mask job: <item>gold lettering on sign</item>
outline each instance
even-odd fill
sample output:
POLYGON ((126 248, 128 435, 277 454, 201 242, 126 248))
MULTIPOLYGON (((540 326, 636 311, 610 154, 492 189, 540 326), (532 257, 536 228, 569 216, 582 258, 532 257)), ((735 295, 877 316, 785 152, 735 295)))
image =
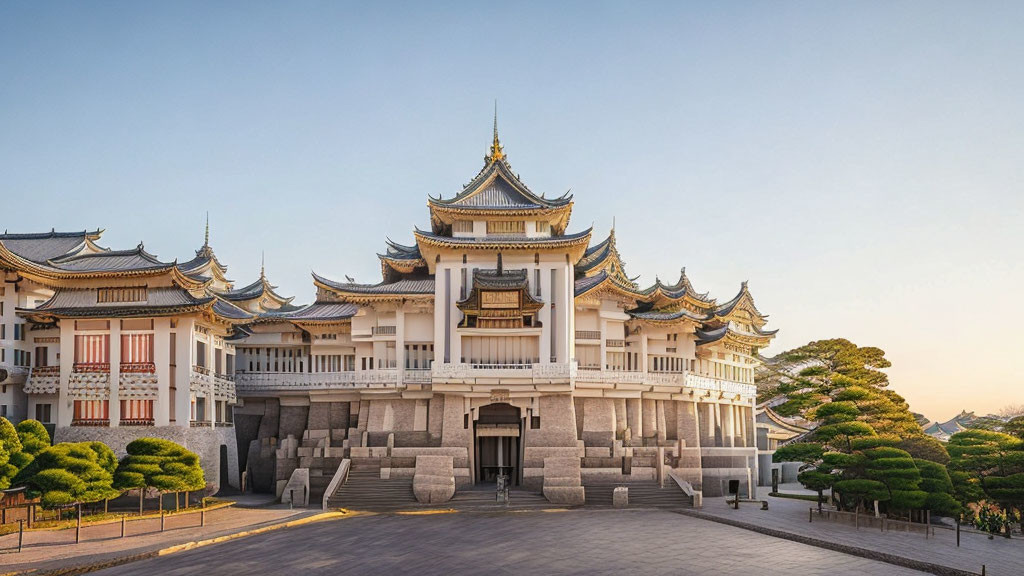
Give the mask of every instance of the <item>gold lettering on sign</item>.
POLYGON ((510 391, 507 389, 492 389, 490 395, 490 402, 505 402, 509 401, 510 397, 510 391))
POLYGON ((519 304, 519 291, 483 291, 481 294, 481 308, 490 309, 499 309, 518 308, 519 304))

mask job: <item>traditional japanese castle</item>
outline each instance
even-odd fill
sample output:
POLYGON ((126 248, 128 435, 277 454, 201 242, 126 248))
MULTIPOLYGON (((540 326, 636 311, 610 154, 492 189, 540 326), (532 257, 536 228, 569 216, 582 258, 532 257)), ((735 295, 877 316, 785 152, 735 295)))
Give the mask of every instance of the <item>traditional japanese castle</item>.
POLYGON ((724 302, 696 290, 683 270, 676 281, 642 288, 627 272, 617 249, 614 227, 605 239, 571 227, 572 196, 549 197, 532 192, 512 169, 498 138, 497 123, 483 168, 461 191, 428 198, 429 225, 414 230, 409 246, 387 240, 380 255, 381 280, 371 285, 313 275, 316 301, 299 307, 277 292, 264 275, 238 289, 207 240, 186 263, 161 260, 144 249, 112 250, 102 246, 101 231, 0 235, 4 404, 10 417, 32 417, 54 426, 57 440, 100 439, 119 449, 136 436, 157 435, 175 439, 201 453, 211 481, 281 493, 297 484, 311 486, 315 499, 344 463, 348 483, 404 484, 408 496, 435 503, 499 477, 559 504, 591 502, 609 485, 662 485, 699 504, 700 497, 722 495, 730 479, 740 481, 742 494, 752 494, 757 476, 754 368, 772 336, 745 283, 724 302))

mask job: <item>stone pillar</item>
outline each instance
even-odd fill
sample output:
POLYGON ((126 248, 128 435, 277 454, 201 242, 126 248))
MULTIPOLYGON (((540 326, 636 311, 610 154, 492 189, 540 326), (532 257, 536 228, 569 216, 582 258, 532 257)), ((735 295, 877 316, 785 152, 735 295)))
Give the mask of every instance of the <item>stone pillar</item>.
POLYGON ((539 299, 545 303, 538 314, 543 327, 540 337, 538 355, 540 363, 546 363, 550 361, 551 337, 551 300, 553 287, 551 283, 551 276, 550 269, 538 266, 540 274, 541 295, 539 299))
POLYGON ((642 399, 642 413, 643 423, 642 436, 645 438, 656 437, 658 432, 657 427, 658 423, 656 413, 656 406, 654 400, 642 399))
POLYGON ((643 431, 643 420, 642 399, 637 398, 626 399, 627 423, 631 430, 632 441, 631 445, 636 446, 642 445, 641 439, 643 431))
POLYGON ((678 415, 677 419, 679 430, 679 437, 685 447, 696 447, 700 445, 699 434, 699 425, 697 413, 697 403, 682 401, 678 403, 678 415))
POLYGON ((69 389, 69 382, 73 369, 75 357, 75 321, 71 319, 65 319, 60 322, 60 386, 57 406, 55 406, 56 414, 52 415, 58 427, 70 426, 73 418, 73 400, 70 396, 69 389))
POLYGON ((722 415, 721 404, 717 401, 712 404, 715 425, 714 432, 715 441, 714 446, 718 447, 722 447, 725 445, 723 441, 724 439, 724 432, 722 415))
POLYGON ((599 354, 600 369, 603 371, 607 368, 607 354, 606 350, 608 334, 607 328, 608 322, 599 316, 600 345, 599 354))
POLYGON ((111 319, 109 326, 109 360, 110 364, 109 381, 109 391, 108 414, 110 427, 118 427, 120 422, 119 384, 121 353, 121 325, 119 319, 111 319))
POLYGON ((665 410, 666 401, 662 400, 656 400, 655 403, 656 425, 656 434, 659 444, 664 442, 667 438, 665 410))
POLYGON ((170 354, 170 320, 166 318, 158 318, 154 320, 153 358, 156 372, 158 393, 157 399, 154 403, 154 426, 168 426, 170 422, 170 365, 171 361, 170 354))

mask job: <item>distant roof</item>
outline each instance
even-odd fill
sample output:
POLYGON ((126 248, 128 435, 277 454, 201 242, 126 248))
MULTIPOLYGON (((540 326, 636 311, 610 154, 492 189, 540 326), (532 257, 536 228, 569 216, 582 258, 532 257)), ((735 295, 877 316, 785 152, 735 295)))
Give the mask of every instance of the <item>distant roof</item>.
POLYGON ((356 314, 360 308, 356 305, 349 303, 323 302, 316 302, 285 313, 275 311, 262 315, 268 319, 278 319, 294 321, 320 321, 320 322, 341 320, 350 318, 356 314))
POLYGON ((254 282, 244 287, 223 292, 218 295, 228 300, 239 302, 249 301, 260 298, 266 294, 278 302, 285 303, 292 301, 294 297, 285 297, 281 296, 275 292, 276 286, 271 285, 264 276, 262 276, 254 282))
POLYGON ((75 254, 51 259, 47 262, 55 268, 65 271, 75 272, 120 271, 156 269, 163 269, 173 267, 174 263, 166 263, 158 260, 156 256, 148 253, 141 243, 134 249, 115 251, 111 250, 95 253, 87 253, 75 254))
POLYGON ((433 276, 421 276, 406 278, 393 282, 383 282, 375 284, 364 284, 345 282, 336 282, 313 273, 315 281, 327 287, 343 292, 363 294, 434 294, 435 281, 433 276))
POLYGON ((677 310, 671 311, 652 310, 644 311, 630 311, 629 314, 631 317, 643 320, 662 321, 671 321, 685 318, 700 322, 707 319, 707 316, 703 316, 695 314, 687 309, 682 308, 677 310))

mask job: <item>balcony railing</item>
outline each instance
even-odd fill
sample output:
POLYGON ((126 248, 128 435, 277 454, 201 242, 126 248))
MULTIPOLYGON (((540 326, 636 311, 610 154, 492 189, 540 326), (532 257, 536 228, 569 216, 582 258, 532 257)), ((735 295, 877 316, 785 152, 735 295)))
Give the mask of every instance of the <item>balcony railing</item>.
POLYGON ((575 330, 575 336, 577 340, 601 340, 601 331, 575 330))
POLYGON ((533 363, 507 364, 479 363, 452 363, 448 364, 438 363, 433 364, 433 379, 465 381, 474 380, 478 378, 490 379, 495 378, 526 379, 533 381, 561 381, 570 382, 576 378, 578 368, 576 362, 543 364, 535 362, 533 363))
POLYGON ((155 364, 151 362, 138 362, 134 363, 120 363, 120 372, 122 373, 155 374, 155 364))
POLYGON ((392 336, 396 335, 397 326, 382 325, 372 327, 371 334, 376 335, 387 335, 392 336))
POLYGON ((237 391, 242 393, 278 390, 315 390, 377 388, 397 387, 397 370, 387 368, 386 370, 307 373, 263 372, 240 372, 235 374, 235 384, 237 391))
POLYGON ((31 375, 41 377, 55 376, 59 376, 60 372, 60 366, 45 366, 43 367, 36 367, 31 369, 31 375))
POLYGON ((151 418, 123 418, 119 421, 121 426, 132 426, 139 427, 150 426, 154 426, 154 420, 151 418))
POLYGON ((72 426, 93 427, 105 427, 109 426, 109 419, 74 419, 71 424, 72 426))
POLYGON ((576 380, 586 382, 616 383, 635 384, 640 384, 644 383, 644 373, 637 371, 613 370, 601 370, 600 368, 586 369, 581 368, 577 374, 576 380))
POLYGON ((408 383, 431 383, 431 371, 430 367, 425 369, 405 369, 403 372, 403 382, 408 383))
POLYGON ((687 373, 685 383, 687 387, 696 389, 729 394, 738 394, 751 397, 756 395, 756 385, 752 384, 731 381, 693 373, 687 373))
POLYGON ((73 372, 78 373, 110 373, 110 363, 73 363, 73 372))
POLYGON ((625 348, 625 341, 620 339, 606 339, 606 348, 625 348))

